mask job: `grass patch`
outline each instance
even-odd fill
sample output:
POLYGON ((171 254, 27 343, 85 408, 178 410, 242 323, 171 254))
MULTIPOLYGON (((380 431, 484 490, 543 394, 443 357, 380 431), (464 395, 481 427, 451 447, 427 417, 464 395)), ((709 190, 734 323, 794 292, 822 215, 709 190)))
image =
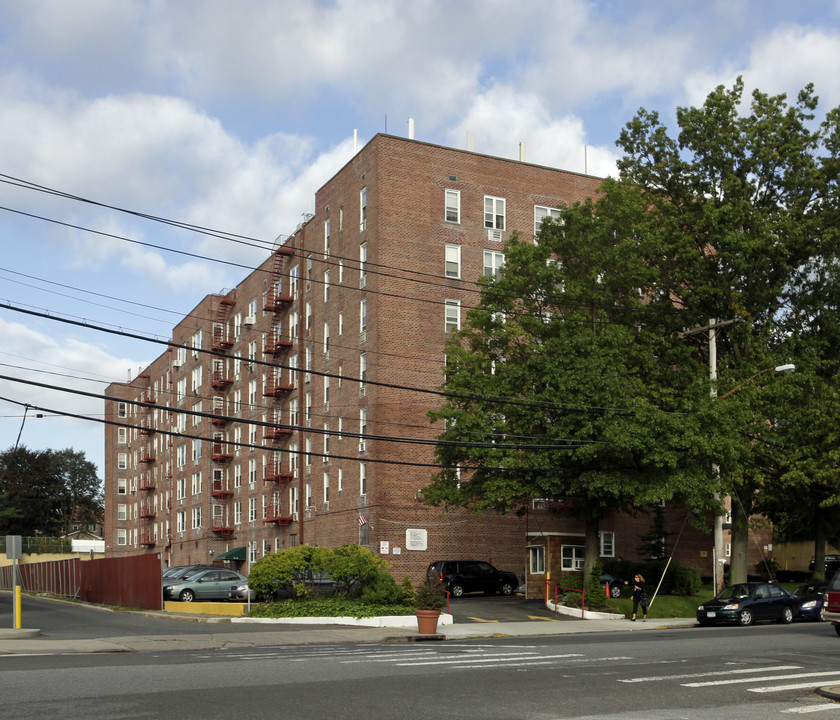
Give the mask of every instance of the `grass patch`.
POLYGON ((403 604, 370 604, 355 600, 349 600, 333 597, 331 598, 317 598, 289 599, 253 605, 248 617, 258 618, 289 618, 312 617, 346 617, 363 618, 394 615, 403 616, 409 616, 414 614, 414 607, 403 604))
MULTIPOLYGON (((668 595, 657 595, 648 612, 648 618, 694 618, 699 605, 711 599, 714 595, 713 587, 709 584, 703 586, 699 594, 690 596, 668 595)), ((633 599, 629 594, 627 598, 610 599, 610 604, 617 612, 622 613, 628 618, 632 617, 633 599)), ((641 614, 641 607, 638 613, 641 614)))

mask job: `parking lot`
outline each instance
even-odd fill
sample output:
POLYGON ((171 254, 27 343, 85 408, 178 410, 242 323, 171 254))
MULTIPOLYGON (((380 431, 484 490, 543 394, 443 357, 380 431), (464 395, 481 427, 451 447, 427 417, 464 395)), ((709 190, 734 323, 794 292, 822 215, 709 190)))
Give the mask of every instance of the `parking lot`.
POLYGON ((534 620, 557 621, 569 621, 574 619, 568 616, 556 614, 546 610, 542 601, 536 600, 526 600, 523 595, 503 596, 485 596, 481 594, 472 594, 457 598, 451 598, 448 612, 452 613, 455 623, 486 622, 518 622, 534 620))

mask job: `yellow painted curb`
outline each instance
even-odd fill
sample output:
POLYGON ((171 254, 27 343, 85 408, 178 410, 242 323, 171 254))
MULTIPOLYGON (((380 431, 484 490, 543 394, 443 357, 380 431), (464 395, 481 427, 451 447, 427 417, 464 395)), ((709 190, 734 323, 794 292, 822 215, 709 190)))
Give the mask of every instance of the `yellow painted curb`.
POLYGON ((246 603, 218 602, 194 602, 164 601, 164 610, 171 612, 180 612, 194 614, 201 614, 238 617, 243 616, 247 607, 246 603))

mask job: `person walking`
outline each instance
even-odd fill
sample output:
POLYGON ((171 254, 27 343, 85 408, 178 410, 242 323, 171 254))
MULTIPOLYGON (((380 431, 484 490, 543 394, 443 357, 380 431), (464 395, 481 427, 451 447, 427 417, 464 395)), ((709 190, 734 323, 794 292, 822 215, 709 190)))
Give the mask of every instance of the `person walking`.
POLYGON ((633 601, 633 613, 630 621, 635 621, 637 614, 639 605, 641 605, 643 613, 643 621, 646 622, 648 607, 648 600, 644 578, 641 574, 636 574, 634 578, 634 585, 632 597, 633 601))

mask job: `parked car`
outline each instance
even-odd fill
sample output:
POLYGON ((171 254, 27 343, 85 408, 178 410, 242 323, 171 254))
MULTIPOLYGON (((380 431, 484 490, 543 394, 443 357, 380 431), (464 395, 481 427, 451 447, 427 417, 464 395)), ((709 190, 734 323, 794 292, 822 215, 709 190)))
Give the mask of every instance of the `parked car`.
POLYGON ((627 580, 610 573, 606 573, 600 576, 600 583, 606 592, 607 585, 609 588, 609 596, 613 598, 617 598, 630 595, 632 591, 627 580))
POLYGON ((197 564, 199 565, 180 566, 169 568, 169 573, 164 573, 162 577, 162 584, 165 585, 173 583, 181 579, 200 571, 210 569, 219 569, 218 566, 197 564))
POLYGON ((214 600, 227 600, 232 586, 248 582, 246 576, 234 571, 217 567, 212 569, 203 569, 191 574, 187 574, 171 583, 163 586, 163 600, 179 600, 183 602, 214 600))
POLYGON ((769 583, 761 583, 747 582, 727 586, 714 598, 698 607, 696 617, 699 625, 708 625, 718 623, 737 623, 743 626, 749 626, 755 621, 772 620, 789 624, 799 613, 799 599, 780 587, 769 583))
POLYGON ((466 593, 477 592, 483 592, 488 595, 499 593, 507 596, 512 595, 520 584, 515 573, 499 570, 489 563, 475 560, 441 560, 431 563, 427 569, 427 578, 431 581, 439 580, 453 597, 460 597, 466 593))
POLYGON ((797 587, 793 593, 799 600, 800 617, 811 620, 824 620, 824 599, 827 583, 824 582, 820 583, 805 583, 797 587))
MULTIPOLYGON (((840 570, 840 555, 834 554, 825 554, 825 572, 827 576, 840 570)), ((809 564, 809 571, 813 572, 815 563, 812 559, 809 564)))
POLYGON ((836 571, 828 585, 824 597, 824 618, 832 623, 837 634, 840 635, 840 571, 836 571))
POLYGON ((228 595, 228 599, 234 601, 249 601, 253 602, 257 600, 255 591, 249 589, 248 582, 234 584, 230 589, 228 595))

